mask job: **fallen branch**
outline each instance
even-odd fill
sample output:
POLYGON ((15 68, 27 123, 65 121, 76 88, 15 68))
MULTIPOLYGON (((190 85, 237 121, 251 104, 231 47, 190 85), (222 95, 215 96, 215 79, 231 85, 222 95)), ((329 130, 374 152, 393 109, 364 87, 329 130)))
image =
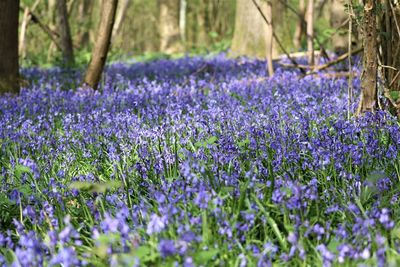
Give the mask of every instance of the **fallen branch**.
POLYGON ((314 77, 334 78, 347 78, 351 76, 351 74, 354 78, 354 74, 352 74, 349 72, 335 72, 331 73, 318 73, 310 74, 314 77))
MULTIPOLYGON (((333 60, 322 65, 317 66, 315 67, 313 72, 320 71, 343 61, 349 57, 349 55, 355 55, 363 51, 363 47, 360 47, 360 48, 353 50, 350 51, 344 54, 343 54, 334 60, 333 60)), ((307 73, 307 75, 309 74, 313 74, 311 73, 307 73)))
MULTIPOLYGON (((296 58, 303 57, 307 56, 307 51, 303 52, 295 52, 288 54, 291 56, 289 57, 296 58)), ((282 54, 277 56, 276 55, 273 59, 275 60, 279 60, 284 59, 288 56, 282 54)), ((324 52, 320 51, 315 51, 315 55, 317 56, 321 56, 324 52)), ((300 65, 299 63, 298 65, 300 65)))
POLYGON ((306 70, 311 69, 314 67, 310 65, 297 64, 299 65, 296 66, 292 64, 290 64, 278 62, 279 65, 283 67, 289 68, 293 68, 296 67, 300 69, 306 70))
POLYGON ((278 62, 281 66, 289 68, 298 68, 303 70, 306 69, 313 69, 313 71, 305 73, 308 75, 314 74, 318 71, 320 71, 328 68, 333 65, 337 64, 347 59, 350 54, 353 55, 357 54, 363 51, 363 47, 356 49, 341 55, 337 58, 326 63, 318 66, 305 65, 301 65, 297 64, 296 65, 292 64, 287 64, 278 62))

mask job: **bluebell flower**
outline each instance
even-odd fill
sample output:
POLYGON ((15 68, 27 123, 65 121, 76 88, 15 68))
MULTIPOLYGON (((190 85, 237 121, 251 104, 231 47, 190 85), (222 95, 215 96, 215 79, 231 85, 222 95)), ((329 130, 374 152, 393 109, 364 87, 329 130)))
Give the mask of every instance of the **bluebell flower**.
POLYGON ((163 239, 161 240, 160 241, 158 247, 160 254, 163 258, 167 258, 166 257, 175 255, 177 252, 175 245, 175 242, 172 240, 167 240, 163 239))
POLYGON ((159 233, 164 229, 166 225, 165 218, 161 217, 160 218, 157 214, 153 214, 150 216, 150 220, 148 223, 146 233, 150 235, 155 233, 159 233))

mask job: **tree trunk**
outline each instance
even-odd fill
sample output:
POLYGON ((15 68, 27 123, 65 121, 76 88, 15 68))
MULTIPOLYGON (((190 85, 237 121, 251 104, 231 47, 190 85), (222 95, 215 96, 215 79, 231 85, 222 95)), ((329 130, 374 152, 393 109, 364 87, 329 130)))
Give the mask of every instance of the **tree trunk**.
POLYGON ((118 3, 118 0, 103 0, 102 10, 101 15, 101 19, 99 25, 97 34, 97 38, 92 52, 92 56, 86 73, 83 82, 94 89, 96 89, 100 80, 101 75, 107 58, 107 54, 110 46, 112 31, 115 19, 115 15, 118 3))
POLYGON ((160 51, 168 54, 172 54, 178 52, 182 52, 183 48, 181 41, 181 36, 179 28, 179 0, 159 0, 159 22, 160 44, 160 51))
POLYGON ((19 0, 0 0, 0 31, 1 35, 0 48, 0 94, 5 92, 18 93, 19 91, 19 73, 18 50, 18 28, 19 6, 19 0))
POLYGON ((376 0, 364 0, 363 43, 364 48, 363 57, 363 71, 361 79, 361 98, 358 113, 364 113, 369 111, 374 112, 377 104, 377 93, 376 89, 377 83, 377 40, 376 17, 376 0))
POLYGON ((180 0, 179 18, 179 26, 182 42, 185 43, 186 39, 186 17, 187 1, 185 0, 180 0))
POLYGON ((123 0, 119 8, 119 11, 116 17, 115 24, 113 31, 112 37, 114 38, 117 36, 121 29, 123 21, 124 21, 126 14, 127 11, 129 7, 130 0, 123 0))
POLYGON ((81 49, 85 47, 89 44, 89 29, 91 25, 91 18, 90 14, 92 13, 93 6, 89 0, 81 0, 78 9, 78 15, 77 22, 79 26, 76 43, 79 48, 81 49))
POLYGON ((203 0, 197 5, 197 46, 202 47, 207 47, 208 42, 209 44, 209 39, 207 27, 207 15, 208 17, 207 10, 207 4, 208 3, 203 0))
POLYGON ((26 44, 25 39, 27 28, 30 18, 29 12, 29 8, 27 7, 25 7, 22 21, 21 26, 19 42, 19 53, 22 59, 25 59, 26 57, 26 44))
POLYGON ((385 41, 382 45, 382 49, 384 53, 384 57, 382 61, 384 65, 391 66, 395 67, 397 70, 386 68, 384 69, 385 73, 385 77, 391 91, 400 91, 400 76, 398 73, 400 69, 400 45, 399 47, 400 39, 400 6, 394 6, 394 4, 390 2, 392 0, 386 0, 385 7, 385 20, 383 28, 386 34, 381 40, 385 41))
POLYGON ((331 38, 334 51, 338 54, 342 54, 347 50, 348 46, 347 25, 346 20, 348 20, 348 15, 345 9, 346 9, 345 4, 345 0, 331 0, 330 17, 330 27, 338 31, 331 38))
MULTIPOLYGON (((237 0, 236 5, 236 11, 234 35, 232 41, 231 50, 230 52, 231 56, 240 56, 244 55, 252 57, 261 58, 265 59, 266 55, 267 47, 266 39, 267 39, 263 33, 267 33, 268 29, 268 25, 263 19, 260 13, 252 1, 246 0, 237 0)), ((257 0, 257 2, 264 14, 266 14, 268 3, 265 1, 257 0)), ((276 46, 273 46, 273 56, 276 56, 277 52, 276 46)))
POLYGON ((74 64, 74 58, 72 41, 68 19, 68 16, 66 0, 58 0, 57 3, 57 24, 58 30, 60 37, 60 42, 62 51, 63 63, 68 66, 70 66, 74 64))
POLYGON ((314 39, 314 0, 308 0, 307 9, 307 41, 308 59, 309 65, 313 66, 315 62, 314 61, 314 47, 313 43, 314 39))
POLYGON ((297 19, 295 32, 294 35, 293 42, 294 46, 297 51, 301 48, 301 39, 305 32, 304 26, 305 16, 305 0, 299 0, 299 7, 298 12, 300 16, 301 17, 297 19))
POLYGON ((269 75, 269 76, 273 76, 274 72, 273 63, 273 29, 272 9, 271 2, 268 2, 267 5, 266 12, 265 16, 266 14, 267 19, 271 22, 270 25, 267 25, 266 39, 266 43, 267 67, 269 75))

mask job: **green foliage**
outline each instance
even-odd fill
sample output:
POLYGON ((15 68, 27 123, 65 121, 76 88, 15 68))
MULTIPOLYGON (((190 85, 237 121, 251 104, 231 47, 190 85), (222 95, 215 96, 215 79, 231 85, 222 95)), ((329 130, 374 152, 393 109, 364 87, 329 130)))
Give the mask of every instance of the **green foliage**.
POLYGON ((70 184, 70 188, 80 190, 78 191, 93 193, 104 193, 109 190, 114 190, 120 188, 123 184, 119 181, 115 181, 111 180, 103 183, 99 183, 81 182, 74 182, 70 184))

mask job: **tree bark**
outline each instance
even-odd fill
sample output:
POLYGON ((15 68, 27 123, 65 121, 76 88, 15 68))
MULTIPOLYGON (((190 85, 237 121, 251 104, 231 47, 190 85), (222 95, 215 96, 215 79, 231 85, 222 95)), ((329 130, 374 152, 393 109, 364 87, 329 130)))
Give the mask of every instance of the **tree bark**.
POLYGON ((18 28, 19 6, 19 0, 2 0, 0 3, 0 31, 1 35, 0 48, 0 94, 8 92, 15 93, 19 93, 19 73, 18 50, 18 28))
POLYGON ((201 47, 206 47, 209 42, 209 39, 207 26, 207 15, 208 17, 207 10, 207 4, 208 3, 203 0, 197 5, 197 45, 201 47))
POLYGON ((159 22, 160 44, 160 51, 161 51, 167 54, 171 54, 183 51, 183 48, 181 40, 181 36, 179 26, 179 0, 159 0, 158 4, 159 6, 159 22))
POLYGON ((301 47, 301 39, 305 32, 304 26, 306 25, 304 24, 305 18, 305 0, 299 0, 299 8, 298 13, 300 17, 297 19, 295 32, 294 34, 293 43, 296 50, 299 50, 301 47))
POLYGON ((266 43, 267 67, 269 76, 273 76, 274 72, 273 63, 273 27, 272 10, 272 6, 271 2, 267 2, 266 13, 266 17, 268 18, 271 23, 267 26, 266 39, 266 43))
POLYGON ((361 79, 361 98, 358 113, 374 112, 377 104, 377 93, 376 89, 377 83, 377 67, 378 63, 377 58, 377 40, 376 17, 376 0, 364 0, 363 43, 364 48, 363 57, 363 71, 361 79))
POLYGON ((314 39, 314 0, 308 0, 307 11, 307 41, 308 59, 309 65, 313 66, 315 62, 314 61, 314 47, 313 43, 314 39))
POLYGON ((330 27, 338 31, 333 35, 331 39, 333 48, 336 53, 341 54, 347 51, 348 45, 348 37, 346 33, 347 23, 345 23, 348 18, 345 8, 345 0, 331 0, 330 17, 330 27))
POLYGON ((381 27, 385 29, 386 35, 381 39, 386 42, 381 46, 385 56, 383 59, 383 64, 389 66, 396 67, 397 71, 389 68, 385 68, 385 77, 390 87, 389 89, 392 91, 400 91, 400 81, 398 73, 400 70, 400 45, 399 47, 400 39, 400 6, 398 5, 395 6, 390 0, 386 0, 385 7, 385 26, 381 27))
MULTIPOLYGON (((264 21, 262 16, 255 5, 251 1, 245 0, 237 0, 236 5, 236 11, 234 35, 232 41, 230 56, 240 56, 244 55, 252 57, 261 58, 265 59, 266 56, 267 46, 265 34, 261 33, 267 33, 268 24, 264 21)), ((257 3, 265 15, 269 4, 265 1, 257 0, 257 3)), ((276 45, 274 48, 272 53, 274 58, 277 54, 276 45)))
POLYGON ((119 11, 116 17, 115 24, 113 31, 112 37, 115 38, 119 33, 121 29, 123 21, 124 21, 126 14, 127 11, 129 7, 130 0, 123 0, 119 8, 119 11))
POLYGON ((97 89, 98 84, 106 61, 111 39, 112 31, 115 19, 115 16, 118 3, 118 0, 103 0, 102 10, 101 15, 101 19, 99 25, 97 34, 97 38, 92 52, 92 56, 86 73, 83 82, 94 89, 97 89))
POLYGON ((90 37, 89 34, 89 29, 91 25, 91 18, 90 14, 92 13, 93 6, 90 0, 81 0, 79 5, 78 8, 78 15, 77 22, 79 26, 76 42, 77 46, 81 49, 88 46, 90 37))
POLYGON ((63 62, 65 65, 70 66, 74 64, 74 58, 72 41, 69 23, 68 21, 68 17, 67 6, 66 0, 58 0, 57 3, 57 23, 58 31, 60 35, 60 43, 62 52, 63 62))
POLYGON ((179 18, 179 26, 182 42, 185 43, 186 41, 186 19, 187 1, 185 0, 180 0, 179 18))

